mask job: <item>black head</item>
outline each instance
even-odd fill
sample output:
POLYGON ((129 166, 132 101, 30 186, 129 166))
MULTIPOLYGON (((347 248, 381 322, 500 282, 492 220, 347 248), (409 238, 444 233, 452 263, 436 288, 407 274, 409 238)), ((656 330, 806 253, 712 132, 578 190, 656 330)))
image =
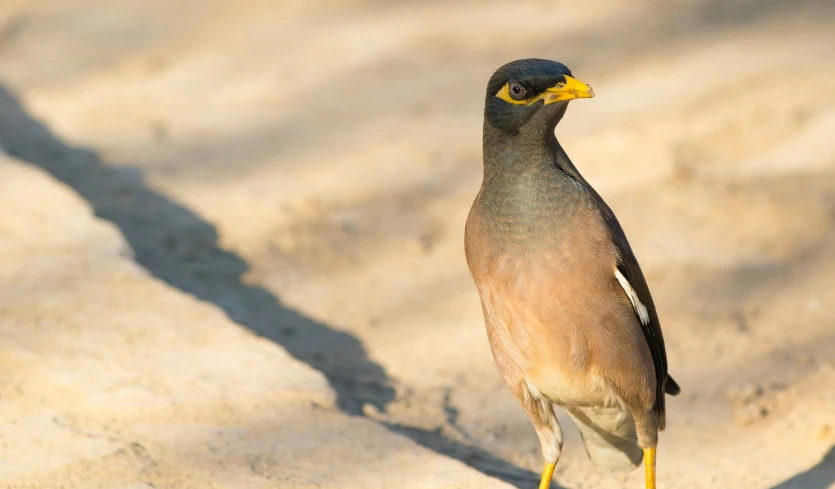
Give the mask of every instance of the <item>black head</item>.
POLYGON ((523 59, 508 63, 497 70, 490 79, 487 86, 485 109, 485 123, 504 133, 513 135, 518 134, 530 123, 538 133, 541 129, 551 133, 564 112, 569 101, 576 98, 592 98, 595 92, 589 86, 573 77, 570 70, 564 65, 558 62, 541 59, 523 59))

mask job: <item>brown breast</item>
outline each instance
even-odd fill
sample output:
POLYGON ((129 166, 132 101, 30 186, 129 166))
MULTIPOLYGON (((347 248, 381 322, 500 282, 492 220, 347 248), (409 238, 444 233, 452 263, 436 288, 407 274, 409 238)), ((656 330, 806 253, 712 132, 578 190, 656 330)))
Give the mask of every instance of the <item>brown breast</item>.
POLYGON ((645 365, 652 366, 651 357, 631 306, 615 278, 616 251, 597 208, 590 202, 578 206, 560 222, 525 223, 531 235, 520 239, 519 229, 510 240, 498 235, 489 215, 485 213, 477 199, 468 218, 465 241, 467 260, 481 299, 490 344, 498 367, 511 389, 526 379, 533 381, 544 394, 563 404, 608 403, 612 395, 611 386, 642 384, 649 380, 645 365), (561 227, 549 233, 548 225, 561 227))

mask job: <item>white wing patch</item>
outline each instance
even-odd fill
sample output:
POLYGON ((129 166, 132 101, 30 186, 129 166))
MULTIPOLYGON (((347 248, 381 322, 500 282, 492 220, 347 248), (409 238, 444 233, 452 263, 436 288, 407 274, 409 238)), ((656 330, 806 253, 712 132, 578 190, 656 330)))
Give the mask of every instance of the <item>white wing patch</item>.
POLYGON ((629 299, 642 324, 645 325, 649 324, 650 318, 647 309, 641 302, 636 292, 629 282, 619 269, 615 268, 615 276, 629 299))

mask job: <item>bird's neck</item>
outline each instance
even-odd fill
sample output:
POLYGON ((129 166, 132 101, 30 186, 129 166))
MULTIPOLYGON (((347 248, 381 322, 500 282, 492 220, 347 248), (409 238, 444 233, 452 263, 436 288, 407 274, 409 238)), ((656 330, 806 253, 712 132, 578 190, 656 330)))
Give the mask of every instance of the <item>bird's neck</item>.
POLYGON ((544 126, 544 131, 524 130, 514 134, 509 134, 498 129, 485 120, 483 135, 483 152, 484 180, 501 179, 513 179, 519 176, 539 176, 546 180, 555 175, 555 170, 578 181, 583 181, 579 173, 558 141, 554 133, 556 122, 544 126))
POLYGON ((570 214, 588 198, 582 178, 578 173, 552 132, 539 138, 490 134, 491 129, 486 126, 484 146, 484 179, 478 204, 484 217, 493 223, 491 229, 492 241, 505 247, 518 245, 525 246, 533 240, 544 240, 541 229, 549 229, 550 239, 558 239, 562 221, 571 218, 570 214))

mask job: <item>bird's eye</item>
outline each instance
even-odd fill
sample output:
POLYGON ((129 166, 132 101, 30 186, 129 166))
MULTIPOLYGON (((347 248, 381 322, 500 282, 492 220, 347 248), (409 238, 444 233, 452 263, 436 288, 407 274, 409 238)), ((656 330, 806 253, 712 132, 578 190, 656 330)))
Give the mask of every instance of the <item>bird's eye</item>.
POLYGON ((518 83, 513 82, 509 84, 509 91, 510 95, 513 99, 518 100, 522 99, 526 95, 526 90, 518 83))

